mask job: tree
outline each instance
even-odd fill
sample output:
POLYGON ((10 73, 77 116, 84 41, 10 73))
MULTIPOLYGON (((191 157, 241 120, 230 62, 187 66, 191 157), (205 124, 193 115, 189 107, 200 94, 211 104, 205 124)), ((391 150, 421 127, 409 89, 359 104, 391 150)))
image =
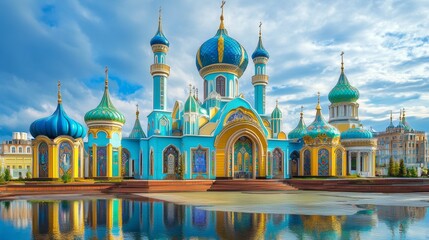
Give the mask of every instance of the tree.
POLYGON ((388 176, 393 177, 394 175, 394 162, 393 157, 390 157, 388 171, 388 176))
POLYGON ((11 178, 10 170, 7 168, 6 167, 4 174, 4 179, 6 182, 10 181, 12 177, 11 178))
POLYGON ((31 178, 31 173, 28 171, 27 170, 26 176, 26 180, 30 180, 32 177, 31 178))
POLYGON ((405 167, 404 160, 402 159, 400 160, 399 169, 398 176, 401 177, 406 177, 407 175, 407 171, 405 167))

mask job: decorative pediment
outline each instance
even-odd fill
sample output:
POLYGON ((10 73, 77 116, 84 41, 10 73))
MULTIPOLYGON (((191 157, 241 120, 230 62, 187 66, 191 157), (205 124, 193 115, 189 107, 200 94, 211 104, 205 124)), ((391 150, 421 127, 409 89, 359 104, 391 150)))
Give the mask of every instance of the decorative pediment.
POLYGON ((240 121, 249 121, 256 122, 256 120, 250 115, 243 112, 243 111, 239 109, 229 115, 224 125, 231 124, 229 123, 240 121))

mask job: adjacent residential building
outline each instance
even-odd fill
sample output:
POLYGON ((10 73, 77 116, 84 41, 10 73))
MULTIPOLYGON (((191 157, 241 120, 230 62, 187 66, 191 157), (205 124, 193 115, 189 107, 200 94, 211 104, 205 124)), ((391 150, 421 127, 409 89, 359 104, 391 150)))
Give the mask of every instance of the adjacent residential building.
POLYGON ((11 173, 13 179, 18 179, 21 175, 24 179, 28 171, 31 173, 32 159, 32 151, 31 147, 32 141, 27 139, 27 133, 23 132, 13 132, 12 140, 4 141, 2 142, 0 150, 0 167, 2 171, 9 169, 11 173))
POLYGON ((383 167, 388 166, 390 157, 393 157, 394 161, 399 161, 403 159, 407 168, 414 167, 427 167, 429 160, 427 134, 423 131, 419 131, 414 129, 407 123, 405 115, 405 109, 400 112, 400 120, 396 127, 393 123, 392 113, 391 112, 390 123, 386 130, 382 132, 375 133, 378 142, 378 146, 376 156, 376 162, 378 167, 383 167))

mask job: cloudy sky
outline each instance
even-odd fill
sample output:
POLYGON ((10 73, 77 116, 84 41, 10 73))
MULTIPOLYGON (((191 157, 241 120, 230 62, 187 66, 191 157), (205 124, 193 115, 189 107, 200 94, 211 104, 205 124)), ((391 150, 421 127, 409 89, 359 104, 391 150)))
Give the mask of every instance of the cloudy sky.
MULTIPOLYGON (((61 79, 64 108, 70 116, 82 123, 84 114, 98 105, 103 92, 104 66, 109 66, 110 89, 114 105, 128 118, 124 130, 124 137, 130 132, 135 118, 135 105, 140 104, 142 124, 146 127, 146 118, 152 107, 152 79, 148 69, 153 60, 149 42, 156 31, 159 6, 163 8, 163 30, 170 42, 170 49, 167 62, 171 67, 171 75, 168 81, 168 108, 172 109, 175 100, 186 100, 188 84, 192 84, 201 89, 203 82, 196 69, 195 55, 199 46, 215 34, 219 24, 220 0, 182 1, 165 0, 105 1, 26 1, 0 0, 0 126, 0 140, 9 139, 13 131, 28 132, 29 126, 36 119, 50 115, 56 108, 57 81, 61 79)), ((360 90, 360 118, 365 126, 380 131, 388 125, 390 109, 394 111, 394 120, 398 121, 399 109, 405 108, 408 121, 415 129, 429 131, 429 1, 340 1, 228 0, 225 6, 225 24, 230 36, 239 41, 251 55, 257 43, 259 21, 263 21, 263 42, 270 55, 268 66, 270 81, 267 91, 267 111, 271 112, 277 98, 283 113, 284 131, 289 132, 298 122, 300 106, 304 106, 305 121, 309 125, 314 117, 317 92, 321 91, 321 102, 326 118, 329 103, 327 96, 338 80, 340 69, 340 52, 345 51, 345 71, 351 84, 360 90)), ((248 100, 253 104, 253 88, 251 84, 254 64, 250 61, 247 70, 240 80, 240 89, 248 100)))

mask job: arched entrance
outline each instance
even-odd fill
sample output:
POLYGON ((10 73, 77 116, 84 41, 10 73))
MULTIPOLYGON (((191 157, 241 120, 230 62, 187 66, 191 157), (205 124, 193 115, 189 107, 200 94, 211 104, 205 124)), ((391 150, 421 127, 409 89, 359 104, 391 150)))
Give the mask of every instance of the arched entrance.
POLYGON ((299 174, 299 153, 295 150, 290 154, 291 164, 290 163, 291 168, 290 172, 292 176, 298 176, 299 174))
POLYGON ((248 121, 244 122, 234 122, 227 125, 224 128, 218 135, 215 141, 216 155, 216 178, 264 178, 267 176, 266 169, 266 163, 267 141, 265 136, 259 126, 252 122, 248 121))

